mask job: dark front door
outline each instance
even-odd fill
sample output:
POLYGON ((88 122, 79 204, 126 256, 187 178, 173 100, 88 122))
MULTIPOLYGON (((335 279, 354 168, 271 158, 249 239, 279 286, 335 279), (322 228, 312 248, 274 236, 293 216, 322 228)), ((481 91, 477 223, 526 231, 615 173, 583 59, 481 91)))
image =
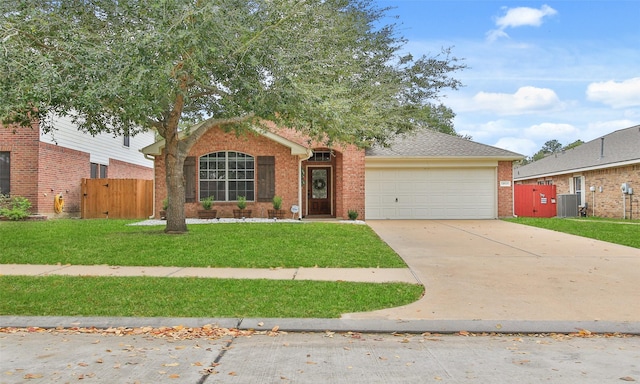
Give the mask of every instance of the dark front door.
POLYGON ((309 208, 308 215, 331 215, 331 167, 323 167, 321 168, 310 168, 310 172, 308 172, 308 178, 307 182, 308 188, 308 200, 309 208))

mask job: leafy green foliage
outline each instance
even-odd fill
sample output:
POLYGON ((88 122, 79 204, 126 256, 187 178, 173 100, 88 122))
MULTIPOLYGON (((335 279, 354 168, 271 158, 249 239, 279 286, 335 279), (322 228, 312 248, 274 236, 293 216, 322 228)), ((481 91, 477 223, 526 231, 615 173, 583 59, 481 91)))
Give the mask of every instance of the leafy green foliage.
POLYGON ((0 195, 0 215, 14 221, 21 220, 29 216, 29 210, 31 206, 30 201, 26 198, 20 196, 16 196, 10 197, 4 195, 0 195))
POLYGON ((348 216, 350 220, 356 220, 358 216, 358 212, 355 210, 348 210, 348 216))
POLYGON ((237 201, 237 206, 240 210, 244 210, 245 209, 247 204, 246 199, 246 197, 242 196, 238 196, 237 201))
POLYGON ((543 158, 552 154, 567 150, 572 149, 581 145, 585 142, 579 139, 563 147, 561 143, 554 139, 546 142, 540 150, 530 157, 525 158, 521 162, 522 166, 532 162, 537 161, 543 158))
MULTIPOLYGON (((155 129, 166 142, 164 149, 168 196, 170 200, 184 202, 184 192, 181 187, 183 163, 190 149, 207 130, 220 126, 240 133, 267 120, 298 130, 311 137, 323 140, 329 145, 335 140, 364 146, 376 143, 386 143, 396 134, 425 127, 452 132, 453 112, 439 102, 440 92, 447 88, 456 89, 462 84, 450 74, 466 67, 445 48, 436 56, 415 58, 404 52, 404 39, 397 34, 396 25, 385 23, 386 10, 378 9, 372 0, 333 0, 317 1, 273 0, 161 1, 121 0, 71 1, 7 0, 0 3, 0 122, 29 126, 37 118, 45 131, 53 129, 50 113, 70 116, 85 132, 135 135, 140 130, 155 129), (184 121, 195 124, 181 131, 177 130, 184 121)), ((186 232, 184 205, 169 203, 167 232, 186 232)))
POLYGON ((210 210, 214 201, 214 196, 209 196, 202 200, 201 199, 201 203, 204 210, 210 210))
POLYGON ((274 196, 272 200, 274 210, 280 210, 283 202, 282 197, 278 196, 274 196))

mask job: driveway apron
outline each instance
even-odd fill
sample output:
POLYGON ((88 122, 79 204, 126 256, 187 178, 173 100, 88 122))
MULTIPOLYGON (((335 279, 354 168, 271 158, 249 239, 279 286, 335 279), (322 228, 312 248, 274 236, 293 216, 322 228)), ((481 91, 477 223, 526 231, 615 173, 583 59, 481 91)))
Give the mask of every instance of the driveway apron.
POLYGON ((640 321, 640 252, 638 249, 498 220, 375 220, 366 222, 382 239, 402 257, 425 287, 425 296, 418 301, 406 306, 366 313, 345 314, 342 318, 403 320, 420 319, 459 320, 486 320, 615 321, 619 322, 640 321))

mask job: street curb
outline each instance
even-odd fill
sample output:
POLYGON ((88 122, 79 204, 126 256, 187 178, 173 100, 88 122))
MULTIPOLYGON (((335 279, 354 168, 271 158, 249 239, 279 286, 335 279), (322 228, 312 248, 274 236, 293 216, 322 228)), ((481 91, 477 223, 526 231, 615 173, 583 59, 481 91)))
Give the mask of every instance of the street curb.
POLYGON ((145 317, 139 318, 127 317, 43 317, 0 316, 0 327, 26 328, 30 327, 49 328, 103 328, 170 327, 180 325, 186 327, 201 327, 208 324, 223 328, 235 328, 246 330, 269 331, 275 329, 288 332, 327 332, 394 333, 457 333, 463 331, 474 333, 573 333, 584 331, 597 334, 614 333, 640 335, 640 322, 590 321, 539 321, 517 320, 394 320, 348 319, 256 318, 183 318, 145 317))

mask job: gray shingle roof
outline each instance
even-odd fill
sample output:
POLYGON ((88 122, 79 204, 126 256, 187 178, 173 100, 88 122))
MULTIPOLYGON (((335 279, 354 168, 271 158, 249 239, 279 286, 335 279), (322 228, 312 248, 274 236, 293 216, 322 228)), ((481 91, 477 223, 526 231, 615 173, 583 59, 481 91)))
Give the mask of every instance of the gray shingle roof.
POLYGON ((595 139, 572 149, 552 155, 518 168, 514 169, 514 180, 520 180, 549 175, 562 174, 583 169, 606 168, 622 163, 640 163, 640 125, 615 131, 600 138, 595 139))
POLYGON ((458 137, 428 129, 414 133, 397 137, 389 147, 373 147, 366 150, 366 157, 441 157, 454 158, 475 157, 498 158, 508 160, 517 160, 523 158, 524 156, 514 152, 491 146, 475 142, 458 137))

